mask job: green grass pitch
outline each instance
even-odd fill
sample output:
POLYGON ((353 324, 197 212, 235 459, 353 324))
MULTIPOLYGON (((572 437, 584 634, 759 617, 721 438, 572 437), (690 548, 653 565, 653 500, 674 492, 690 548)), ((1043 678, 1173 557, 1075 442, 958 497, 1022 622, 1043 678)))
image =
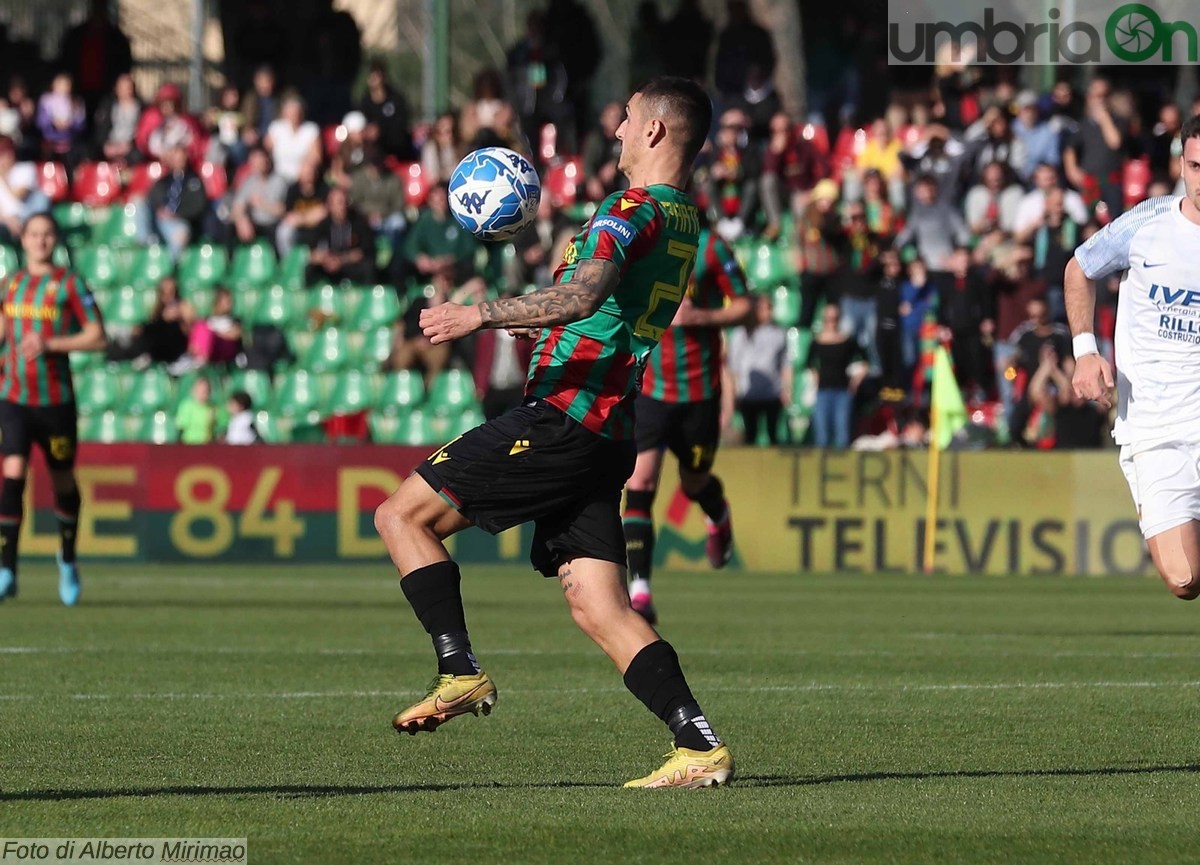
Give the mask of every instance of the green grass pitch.
POLYGON ((1200 858, 1193 813, 1200 772, 1195 725, 1200 694, 1200 609, 1177 601, 1152 579, 858 577, 740 573, 661 573, 656 586, 663 634, 677 646, 696 695, 738 761, 739 780, 730 788, 693 792, 622 790, 620 784, 657 766, 668 745, 664 728, 626 692, 606 659, 571 624, 557 585, 517 568, 467 568, 464 588, 476 651, 500 688, 500 700, 491 718, 459 718, 432 735, 397 736, 390 715, 421 694, 433 671, 431 649, 386 567, 91 566, 85 573, 84 603, 72 611, 58 606, 49 565, 26 565, 20 599, 0 605, 0 836, 248 837, 250 862, 789 863, 1180 863, 1200 858))

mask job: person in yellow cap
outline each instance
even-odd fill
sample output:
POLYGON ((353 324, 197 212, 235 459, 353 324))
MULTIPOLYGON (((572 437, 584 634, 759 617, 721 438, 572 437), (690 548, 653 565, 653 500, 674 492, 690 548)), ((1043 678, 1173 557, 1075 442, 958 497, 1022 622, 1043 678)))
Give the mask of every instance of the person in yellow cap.
POLYGON ((801 277, 801 290, 802 296, 799 327, 811 329, 818 300, 827 297, 840 264, 837 247, 842 228, 836 205, 840 195, 838 183, 826 177, 816 183, 810 195, 810 200, 797 223, 796 265, 801 277))

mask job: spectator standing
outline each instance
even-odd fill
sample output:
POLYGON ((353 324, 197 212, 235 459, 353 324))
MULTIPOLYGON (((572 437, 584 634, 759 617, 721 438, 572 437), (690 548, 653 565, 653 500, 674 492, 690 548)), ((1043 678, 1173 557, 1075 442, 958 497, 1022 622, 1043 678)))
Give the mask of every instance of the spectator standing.
POLYGON ((52 160, 62 162, 71 168, 84 159, 83 137, 87 120, 87 113, 82 101, 74 95, 70 73, 60 72, 53 77, 50 90, 41 96, 38 103, 37 122, 43 144, 43 157, 52 160))
POLYGON ((85 116, 91 116, 104 95, 110 92, 119 76, 132 71, 132 55, 129 39, 109 17, 109 0, 90 0, 88 19, 67 31, 61 43, 58 66, 68 72, 77 85, 85 106, 85 116))
POLYGON ((286 257, 296 244, 311 246, 315 241, 317 228, 328 215, 325 202, 329 189, 321 175, 319 163, 310 159, 302 165, 299 178, 289 187, 285 204, 286 211, 276 233, 276 245, 281 258, 286 257))
POLYGON ((142 113, 135 138, 138 150, 150 160, 164 160, 170 150, 176 147, 183 147, 192 163, 198 165, 202 162, 206 151, 205 133, 196 118, 182 111, 182 91, 175 84, 167 83, 160 86, 156 94, 155 103, 142 113))
POLYGON ((756 444, 761 423, 770 444, 777 445, 779 422, 784 406, 790 402, 793 385, 793 373, 787 359, 786 332, 773 321, 770 295, 757 295, 753 316, 750 321, 733 331, 728 348, 728 366, 734 382, 735 405, 743 420, 746 444, 756 444))
POLYGON ((846 209, 846 223, 841 255, 842 269, 838 282, 838 291, 841 325, 845 333, 868 358, 871 374, 879 375, 881 365, 876 341, 878 322, 877 292, 879 281, 879 255, 883 240, 869 230, 867 223, 865 208, 862 202, 851 202, 846 209))
POLYGON ((262 441, 261 437, 256 427, 252 400, 247 392, 239 390, 230 394, 226 406, 229 417, 224 439, 226 444, 235 445, 247 445, 256 444, 262 441))
POLYGON ((1034 170, 1033 179, 1034 188, 1024 196, 1018 207, 1013 228, 1014 235, 1021 242, 1028 242, 1036 230, 1044 222, 1047 196, 1052 190, 1061 190, 1063 206, 1072 221, 1080 225, 1086 224, 1089 220, 1089 214, 1087 206, 1078 192, 1068 189, 1064 190, 1059 182, 1058 174, 1054 167, 1048 164, 1041 164, 1034 170))
POLYGON ((951 352, 957 378, 966 398, 978 398, 992 389, 994 364, 991 351, 994 338, 994 301, 990 274, 985 267, 972 264, 969 249, 959 246, 948 258, 944 270, 932 272, 930 276, 937 288, 939 299, 938 315, 940 324, 949 332, 951 339, 951 352))
POLYGON ((307 159, 321 160, 321 148, 320 129, 316 124, 305 119, 305 108, 303 100, 297 95, 293 94, 284 97, 281 104, 280 117, 269 125, 263 144, 272 157, 276 173, 289 183, 295 182, 299 175, 301 166, 307 159))
POLYGON ((478 145, 474 143, 484 130, 492 130, 496 125, 497 116, 503 107, 509 105, 504 101, 503 80, 499 72, 493 68, 485 68, 476 74, 473 81, 472 98, 463 106, 459 123, 461 138, 473 149, 478 145))
POLYGON ((1010 123, 1010 117, 1006 107, 992 106, 985 111, 982 117, 967 129, 964 138, 973 155, 973 177, 979 176, 988 164, 999 162, 1010 171, 1015 172, 1025 165, 1026 158, 1021 140, 1014 136, 1010 123))
POLYGON ((826 173, 822 160, 812 143, 799 134, 787 114, 779 111, 771 118, 761 177, 761 194, 767 223, 762 234, 767 240, 775 240, 781 232, 781 220, 785 209, 797 216, 802 213, 807 202, 809 192, 826 173))
POLYGON ((638 4, 630 36, 630 80, 635 81, 646 81, 661 75, 670 74, 668 52, 676 40, 665 38, 667 23, 662 19, 657 0, 643 0, 638 4))
POLYGON ((1032 91, 1027 90, 1020 93, 1015 102, 1017 115, 1012 124, 1013 137, 1021 143, 1022 155, 1020 163, 1015 166, 1022 181, 1029 182, 1038 165, 1047 164, 1057 168, 1061 163, 1061 151, 1059 135, 1051 125, 1041 119, 1038 96, 1032 91))
POLYGON ((37 109, 35 101, 29 94, 24 80, 18 75, 9 80, 8 103, 10 111, 5 119, 6 134, 15 144, 18 161, 33 161, 39 159, 41 155, 40 133, 37 127, 36 118, 37 109))
POLYGON ((1124 160, 1128 153, 1128 127, 1125 121, 1114 116, 1111 105, 1111 86, 1106 79, 1097 76, 1088 86, 1084 115, 1080 121, 1078 130, 1064 150, 1063 165, 1067 179, 1083 196, 1085 203, 1092 205, 1103 200, 1107 205, 1111 216, 1115 217, 1123 211, 1123 192, 1121 172, 1124 160))
POLYGON ((264 65, 257 68, 254 74, 252 87, 243 97, 241 109, 244 119, 245 144, 250 147, 260 144, 267 136, 270 126, 279 116, 282 102, 276 92, 276 77, 273 66, 264 65))
POLYGON ((627 188, 628 180, 617 168, 622 143, 615 134, 624 120, 625 107, 619 102, 609 102, 601 111, 598 127, 586 138, 583 156, 583 164, 588 200, 598 202, 614 192, 627 188))
POLYGON ((190 166, 188 151, 183 144, 176 144, 165 153, 164 174, 151 188, 148 199, 156 233, 168 246, 172 258, 176 263, 194 236, 198 236, 210 206, 202 179, 190 166))
POLYGON ((866 142, 855 160, 855 167, 859 176, 864 178, 867 173, 873 171, 877 173, 887 188, 889 201, 903 202, 904 194, 905 168, 902 159, 902 142, 893 133, 892 127, 886 119, 880 118, 872 122, 866 142))
POLYGON ((312 104, 313 118, 320 124, 335 123, 351 109, 351 87, 360 70, 362 59, 362 41, 360 28, 350 11, 334 9, 333 0, 313 0, 315 14, 309 27, 303 29, 307 40, 303 48, 301 67, 304 73, 305 92, 312 104))
POLYGON ((733 106, 741 110, 748 119, 748 130, 750 145, 757 152, 761 152, 769 139, 771 118, 782 110, 782 102, 775 88, 774 82, 768 75, 765 68, 761 62, 753 62, 747 67, 745 84, 738 98, 734 101, 733 106))
POLYGON ((1028 380, 1028 374, 1017 376, 1017 343, 1029 321, 1043 318, 1046 313, 1046 282, 1031 273, 1032 250, 1028 247, 1019 246, 1014 249, 1008 271, 1002 278, 992 281, 995 298, 995 338, 993 353, 997 391, 1006 416, 1011 421, 1016 401, 1028 380))
POLYGON ((545 14, 536 10, 529 13, 526 19, 526 34, 509 51, 507 57, 508 91, 522 127, 533 140, 537 140, 542 126, 548 123, 561 124, 570 110, 564 105, 567 88, 567 72, 557 46, 547 40, 545 14))
POLYGON ((310 252, 307 282, 348 280, 352 283, 362 284, 373 282, 375 273, 375 251, 374 234, 365 218, 349 207, 346 190, 333 186, 327 195, 326 204, 328 215, 315 232, 314 247, 310 252))
POLYGON ((809 203, 797 224, 797 270, 801 275, 801 306, 799 327, 811 329, 818 301, 834 300, 835 280, 841 264, 839 252, 842 230, 836 208, 839 189, 833 180, 827 178, 818 182, 812 191, 809 203))
POLYGON ((207 113, 206 118, 209 136, 209 148, 205 158, 207 162, 227 166, 230 172, 235 172, 246 161, 249 151, 246 132, 246 121, 242 107, 244 102, 238 89, 231 85, 225 85, 219 92, 217 102, 207 113))
POLYGON ((876 292, 877 302, 877 318, 876 343, 881 370, 882 398, 892 401, 898 401, 903 398, 911 372, 905 367, 902 342, 902 311, 904 271, 898 251, 890 248, 880 252, 880 269, 876 292))
POLYGON ((714 31, 712 23, 705 15, 698 0, 681 0, 673 16, 664 22, 664 32, 671 34, 671 38, 658 42, 655 49, 663 54, 667 73, 702 81, 707 80, 709 59, 714 31))
POLYGON ((459 136, 457 115, 452 112, 445 112, 435 119, 428 137, 422 146, 421 155, 422 169, 432 185, 441 185, 448 182, 453 171, 463 154, 462 142, 459 136))
POLYGON ((259 147, 250 152, 247 162, 247 169, 234 192, 231 208, 231 218, 237 242, 248 245, 261 237, 274 241, 279 224, 286 212, 288 185, 284 179, 272 171, 271 159, 265 150, 259 147))
POLYGON ((927 319, 937 311, 937 287, 929 277, 928 269, 921 259, 916 258, 907 264, 907 275, 901 284, 901 300, 900 304, 901 326, 901 343, 902 357, 906 373, 913 373, 916 369, 920 354, 921 331, 927 319))
POLYGON ((380 60, 373 60, 369 67, 366 82, 366 90, 357 108, 367 120, 365 139, 385 156, 404 161, 412 159, 414 155, 408 103, 403 94, 393 88, 388 80, 386 64, 380 60))
POLYGON ((550 0, 545 19, 547 45, 553 49, 563 64, 566 74, 566 86, 565 99, 568 111, 565 121, 566 129, 559 132, 562 146, 573 152, 577 152, 589 120, 593 116, 590 97, 592 81, 601 61, 602 45, 593 20, 586 7, 577 0, 550 0))
POLYGON ((863 175, 862 186, 862 198, 869 230, 882 237, 893 237, 902 225, 902 219, 895 206, 889 198, 882 176, 878 170, 870 169, 863 175))
POLYGON ((101 159, 119 164, 134 164, 140 160, 140 154, 136 148, 136 135, 144 105, 137 95, 132 77, 128 74, 122 74, 117 79, 110 94, 103 99, 95 115, 95 143, 101 159))
POLYGON ((711 222, 715 225, 717 233, 727 242, 733 242, 754 226, 758 210, 759 161, 749 142, 749 120, 742 110, 730 109, 722 113, 709 168, 707 193, 711 222))
POLYGON ((211 382, 201 375, 193 384, 190 395, 181 401, 176 413, 175 420, 181 443, 194 445, 211 443, 214 439, 216 430, 216 411, 211 402, 212 390, 211 382))
POLYGON ((964 214, 967 227, 974 236, 981 237, 998 231, 1011 235, 1016 223, 1017 213, 1025 194, 1019 185, 1010 181, 1009 168, 1005 163, 994 161, 984 166, 981 176, 981 182, 970 189, 964 203, 964 214))
POLYGON ((1153 180, 1168 181, 1172 187, 1179 181, 1181 174, 1181 159, 1183 148, 1180 136, 1183 122, 1182 114, 1178 106, 1172 102, 1161 106, 1158 122, 1153 129, 1148 153, 1153 180))
POLYGON ((933 176, 927 175, 917 180, 913 202, 904 227, 897 236, 895 242, 900 247, 915 245, 918 254, 931 271, 943 269, 956 247, 965 247, 970 240, 970 231, 959 213, 958 206, 947 201, 940 195, 938 182, 933 176))
POLYGON ((861 354, 859 347, 847 332, 841 321, 839 306, 831 303, 824 306, 821 329, 814 338, 810 353, 809 366, 814 371, 817 382, 817 394, 812 416, 813 442, 819 448, 847 449, 850 443, 854 392, 863 378, 860 372, 852 378, 848 370, 852 361, 861 354))
POLYGON ((727 6, 728 15, 726 25, 719 34, 715 65, 715 84, 721 99, 726 103, 732 103, 742 90, 747 80, 747 72, 750 65, 755 62, 762 67, 767 78, 773 77, 776 57, 770 34, 753 20, 746 2, 742 0, 730 0, 727 6))

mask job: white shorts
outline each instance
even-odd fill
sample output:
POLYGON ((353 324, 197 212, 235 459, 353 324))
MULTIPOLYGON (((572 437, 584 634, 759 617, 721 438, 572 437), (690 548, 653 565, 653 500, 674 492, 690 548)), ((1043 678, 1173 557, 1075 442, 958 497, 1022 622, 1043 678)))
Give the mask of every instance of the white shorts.
POLYGON ((1135 451, 1132 445, 1121 446, 1119 462, 1138 510, 1141 531, 1147 539, 1193 520, 1200 520, 1200 443, 1167 442, 1135 451))

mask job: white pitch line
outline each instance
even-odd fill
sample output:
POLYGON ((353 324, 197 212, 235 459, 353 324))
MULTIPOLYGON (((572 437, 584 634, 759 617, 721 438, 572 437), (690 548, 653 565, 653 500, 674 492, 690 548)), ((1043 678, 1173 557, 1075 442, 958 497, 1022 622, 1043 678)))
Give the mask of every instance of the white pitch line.
MULTIPOLYGON (((812 683, 795 685, 727 687, 704 687, 704 693, 795 693, 818 692, 867 693, 878 692, 953 692, 988 691, 1200 688, 1200 680, 1169 682, 1151 681, 969 683, 937 683, 921 685, 887 684, 831 684, 812 683)), ((407 697, 424 693, 416 690, 374 691, 327 691, 199 693, 168 692, 160 693, 132 693, 16 694, 0 695, 0 701, 28 701, 46 699, 66 699, 79 701, 134 700, 269 700, 352 699, 386 697, 407 697)), ((606 687, 602 688, 538 689, 508 689, 505 693, 579 695, 583 694, 624 693, 624 688, 606 687)))

